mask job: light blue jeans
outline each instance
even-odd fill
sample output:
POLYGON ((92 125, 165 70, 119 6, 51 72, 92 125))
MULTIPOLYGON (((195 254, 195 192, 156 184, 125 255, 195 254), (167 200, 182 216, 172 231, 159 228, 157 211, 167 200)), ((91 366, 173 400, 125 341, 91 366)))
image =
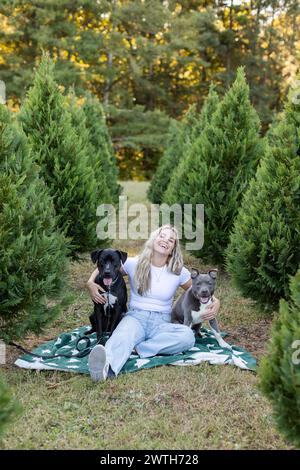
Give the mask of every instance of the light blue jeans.
POLYGON ((184 325, 170 323, 172 315, 154 311, 136 310, 130 310, 121 321, 105 345, 107 358, 112 369, 116 375, 118 374, 135 348, 141 358, 146 358, 160 354, 167 355, 176 354, 187 350, 194 346, 195 342, 195 337, 193 331, 188 327, 184 325))

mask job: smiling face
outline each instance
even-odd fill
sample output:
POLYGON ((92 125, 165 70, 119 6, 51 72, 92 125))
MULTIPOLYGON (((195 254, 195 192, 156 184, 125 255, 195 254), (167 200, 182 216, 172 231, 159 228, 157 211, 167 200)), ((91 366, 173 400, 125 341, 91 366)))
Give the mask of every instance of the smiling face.
POLYGON ((175 232, 171 229, 167 228, 163 229, 162 229, 154 241, 153 247, 153 251, 154 251, 162 255, 169 256, 171 256, 172 253, 176 243, 176 236, 175 232))
POLYGON ((194 296, 202 303, 200 304, 207 304, 214 292, 215 288, 216 281, 216 277, 214 277, 214 273, 210 274, 198 273, 200 274, 192 276, 192 292, 194 296))

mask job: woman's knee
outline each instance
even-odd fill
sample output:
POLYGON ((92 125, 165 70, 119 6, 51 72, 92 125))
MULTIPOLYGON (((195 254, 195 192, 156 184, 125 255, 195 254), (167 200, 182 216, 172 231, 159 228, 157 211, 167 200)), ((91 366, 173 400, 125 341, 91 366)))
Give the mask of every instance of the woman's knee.
POLYGON ((194 333, 192 329, 185 325, 180 324, 166 323, 160 327, 160 330, 172 335, 174 334, 177 341, 179 341, 182 345, 182 350, 187 350, 194 346, 195 344, 195 337, 194 333))
POLYGON ((185 350, 187 350, 191 348, 195 345, 195 336, 193 330, 187 326, 183 325, 181 325, 182 329, 182 340, 185 346, 185 350))

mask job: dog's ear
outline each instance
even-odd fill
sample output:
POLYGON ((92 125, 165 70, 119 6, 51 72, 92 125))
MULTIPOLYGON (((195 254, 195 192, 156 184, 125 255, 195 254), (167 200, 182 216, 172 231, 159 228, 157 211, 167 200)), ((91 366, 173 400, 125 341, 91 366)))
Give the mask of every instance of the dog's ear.
POLYGON ((119 250, 116 250, 120 257, 122 264, 124 264, 126 262, 128 255, 127 253, 119 250))
POLYGON ((91 253, 91 259, 93 263, 96 263, 100 254, 103 250, 97 250, 99 249, 95 250, 91 253))
POLYGON ((214 270, 210 270, 209 273, 210 277, 211 277, 215 280, 217 277, 218 270, 216 269, 212 269, 214 270))
POLYGON ((192 268, 191 271, 191 277, 192 279, 196 278, 199 274, 199 270, 196 268, 192 268))

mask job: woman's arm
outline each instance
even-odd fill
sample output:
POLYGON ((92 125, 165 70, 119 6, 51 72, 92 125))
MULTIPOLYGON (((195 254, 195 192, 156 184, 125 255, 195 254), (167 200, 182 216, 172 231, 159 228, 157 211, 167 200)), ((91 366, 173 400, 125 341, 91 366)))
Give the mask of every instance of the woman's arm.
POLYGON ((94 302, 97 303, 105 304, 107 302, 106 301, 105 297, 100 294, 99 291, 100 290, 104 292, 106 292, 102 288, 101 286, 94 282, 96 277, 99 273, 99 272, 98 268, 96 268, 91 275, 88 281, 87 282, 87 287, 89 291, 91 297, 94 302))
POLYGON ((98 268, 96 268, 91 275, 88 281, 87 280, 87 284, 92 283, 94 282, 96 277, 99 273, 99 272, 98 268))
POLYGON ((180 286, 181 287, 185 290, 188 290, 192 285, 192 279, 189 279, 186 283, 180 286))
POLYGON ((212 297, 212 303, 206 307, 205 314, 204 312, 202 316, 201 314, 201 318, 204 320, 210 320, 214 319, 217 315, 219 311, 220 307, 220 303, 219 299, 218 299, 213 296, 212 297))
MULTIPOLYGON (((212 298, 213 302, 209 305, 206 308, 205 314, 202 315, 202 319, 205 320, 211 320, 216 317, 219 311, 220 307, 220 303, 219 299, 218 299, 213 296, 212 298)), ((188 290, 192 285, 192 279, 190 279, 184 284, 180 286, 185 290, 188 290)))

